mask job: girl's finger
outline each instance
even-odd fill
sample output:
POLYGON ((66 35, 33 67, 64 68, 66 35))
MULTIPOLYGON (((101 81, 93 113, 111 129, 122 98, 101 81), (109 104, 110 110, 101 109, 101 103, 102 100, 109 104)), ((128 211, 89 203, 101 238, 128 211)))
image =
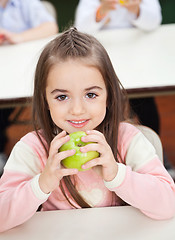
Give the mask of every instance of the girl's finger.
POLYGON ((53 139, 51 143, 53 144, 63 137, 67 136, 66 133, 67 132, 63 130, 63 131, 56 135, 53 139))
POLYGON ((55 137, 52 141, 50 145, 50 154, 48 155, 53 155, 57 153, 60 147, 65 143, 70 140, 70 139, 69 135, 65 135, 65 131, 61 133, 55 137))
POLYGON ((83 168, 81 169, 86 169, 94 167, 100 165, 102 165, 101 159, 100 158, 96 158, 87 162, 81 166, 83 168))
POLYGON ((78 169, 70 169, 64 168, 60 170, 56 170, 58 171, 57 175, 58 173, 58 178, 60 178, 60 174, 61 174, 61 178, 65 176, 74 175, 78 173, 78 169))
POLYGON ((86 132, 88 135, 93 134, 101 136, 104 136, 103 133, 99 132, 101 131, 95 130, 87 130, 86 132))
POLYGON ((56 168, 59 166, 61 161, 66 158, 75 154, 76 152, 76 150, 74 149, 70 150, 69 150, 57 153, 54 157, 52 161, 52 166, 56 168))
POLYGON ((80 148, 80 150, 83 154, 84 153, 91 151, 96 151, 100 153, 101 155, 104 151, 102 150, 106 148, 104 148, 100 145, 96 143, 90 143, 92 144, 87 144, 87 145, 80 148))
POLYGON ((106 140, 103 134, 92 134, 84 136, 81 138, 82 141, 86 143, 89 142, 93 142, 101 144, 103 144, 107 141, 106 140))

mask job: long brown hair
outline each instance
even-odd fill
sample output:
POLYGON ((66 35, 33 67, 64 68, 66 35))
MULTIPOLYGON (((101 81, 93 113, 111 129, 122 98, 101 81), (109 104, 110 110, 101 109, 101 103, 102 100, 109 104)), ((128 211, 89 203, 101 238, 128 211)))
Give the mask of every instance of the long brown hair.
MULTIPOLYGON (((124 93, 124 90, 114 70, 109 57, 106 51, 99 41, 92 36, 78 31, 74 28, 71 28, 61 34, 49 43, 42 52, 37 65, 35 75, 33 105, 33 122, 34 128, 48 156, 50 144, 56 134, 62 131, 61 129, 56 126, 53 122, 48 109, 46 98, 46 89, 47 79, 49 72, 54 65, 60 62, 63 62, 69 59, 78 59, 84 62, 85 64, 96 67, 102 75, 107 89, 107 106, 105 120, 96 128, 103 133, 115 156, 117 162, 117 154, 119 154, 117 150, 118 138, 118 130, 120 122, 125 120, 125 103, 126 97, 124 93), (47 145, 42 141, 41 134, 41 128, 42 130, 42 135, 46 141, 47 145)), ((73 205, 69 200, 65 192, 65 188, 67 188, 71 195, 73 200, 81 207, 90 207, 78 193, 70 177, 64 177, 60 186, 63 193, 71 205, 73 205)))

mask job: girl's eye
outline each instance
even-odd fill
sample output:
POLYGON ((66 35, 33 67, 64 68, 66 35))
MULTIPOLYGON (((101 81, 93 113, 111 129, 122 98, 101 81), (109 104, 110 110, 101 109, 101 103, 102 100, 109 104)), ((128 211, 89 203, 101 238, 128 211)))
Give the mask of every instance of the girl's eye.
POLYGON ((93 93, 89 93, 85 96, 87 96, 87 98, 93 99, 97 97, 97 94, 93 93))
POLYGON ((65 95, 58 95, 60 96, 56 97, 59 101, 63 101, 67 99, 68 97, 65 95))

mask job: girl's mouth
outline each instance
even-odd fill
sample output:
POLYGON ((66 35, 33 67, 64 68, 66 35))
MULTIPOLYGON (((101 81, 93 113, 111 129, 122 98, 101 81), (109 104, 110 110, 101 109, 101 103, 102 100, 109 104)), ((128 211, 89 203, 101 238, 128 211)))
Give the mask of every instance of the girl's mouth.
POLYGON ((90 121, 88 120, 68 120, 68 121, 73 127, 78 128, 82 128, 90 121))

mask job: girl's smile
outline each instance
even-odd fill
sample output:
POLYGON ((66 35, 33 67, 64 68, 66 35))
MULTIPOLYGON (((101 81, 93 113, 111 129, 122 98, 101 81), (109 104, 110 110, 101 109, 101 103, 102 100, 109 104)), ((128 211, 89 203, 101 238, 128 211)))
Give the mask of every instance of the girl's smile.
POLYGON ((89 122, 88 118, 87 120, 68 120, 68 121, 73 127, 78 128, 82 128, 89 122))
POLYGON ((48 105, 53 122, 60 128, 70 133, 78 130, 82 130, 84 131, 94 129, 102 122, 105 116, 106 112, 106 105, 107 93, 105 84, 102 76, 98 69, 92 66, 87 65, 83 62, 79 60, 69 60, 57 64, 50 70, 47 81, 46 94, 48 105))

